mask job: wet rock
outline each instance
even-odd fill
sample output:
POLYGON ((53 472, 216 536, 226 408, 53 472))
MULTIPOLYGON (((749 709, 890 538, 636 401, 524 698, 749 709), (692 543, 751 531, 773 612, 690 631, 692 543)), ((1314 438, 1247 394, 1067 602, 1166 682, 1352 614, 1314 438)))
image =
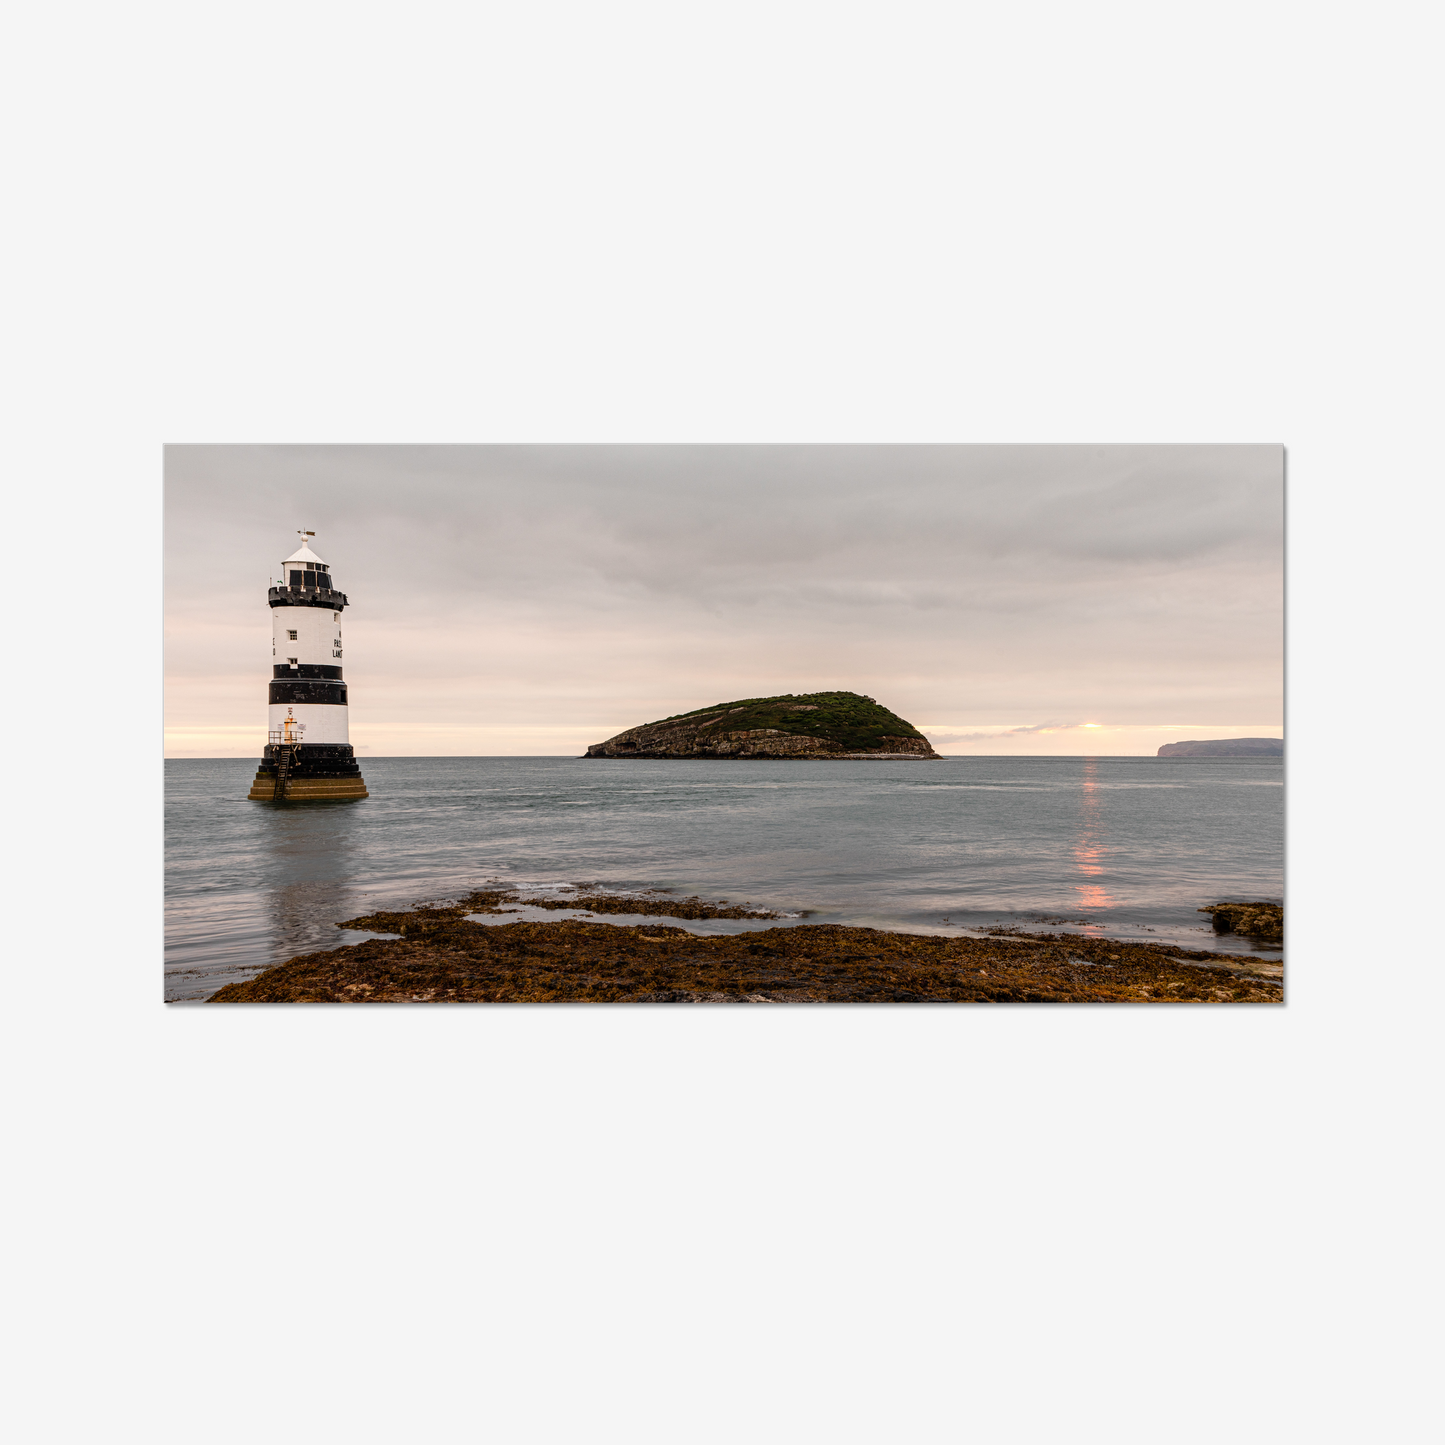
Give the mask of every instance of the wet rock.
POLYGON ((1219 934, 1236 933, 1264 945, 1283 946, 1283 906, 1261 901, 1242 903, 1223 903, 1205 906, 1197 911, 1211 914, 1213 930, 1219 934))
POLYGON ((992 938, 923 936, 836 925, 804 925, 736 935, 696 935, 674 926, 619 926, 579 921, 486 925, 471 921, 455 906, 369 916, 340 925, 405 935, 300 956, 214 994, 215 1003, 294 1002, 541 1003, 545 1002, 732 1003, 1157 1002, 1280 1002, 1283 983, 1276 968, 1175 947, 1046 934, 992 938))

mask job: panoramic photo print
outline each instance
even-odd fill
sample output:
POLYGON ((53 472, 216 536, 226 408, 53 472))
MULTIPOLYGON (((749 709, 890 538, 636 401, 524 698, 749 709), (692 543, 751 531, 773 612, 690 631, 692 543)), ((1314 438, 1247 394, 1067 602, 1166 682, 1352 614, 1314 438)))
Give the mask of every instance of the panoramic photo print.
POLYGON ((1282 1003, 1284 986, 1283 449, 1280 445, 1089 445, 176 445, 165 450, 165 993, 168 1003, 949 1003, 1282 1003))

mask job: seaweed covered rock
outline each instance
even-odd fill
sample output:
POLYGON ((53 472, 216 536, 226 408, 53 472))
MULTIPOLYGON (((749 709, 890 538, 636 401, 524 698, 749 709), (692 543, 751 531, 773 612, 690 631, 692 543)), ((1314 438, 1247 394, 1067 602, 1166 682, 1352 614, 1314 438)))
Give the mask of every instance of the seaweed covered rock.
POLYGON ((1225 903, 1206 906, 1198 910, 1212 915, 1213 928, 1216 933, 1236 933, 1261 944, 1283 946, 1283 909, 1281 905, 1259 901, 1242 903, 1225 903))
POLYGON ((664 923, 634 926, 585 921, 519 922, 494 926, 468 920, 457 907, 373 915, 347 923, 397 936, 299 956, 213 994, 213 1003, 448 1003, 624 1002, 629 1003, 838 1003, 1050 1002, 1277 1003, 1283 998, 1281 965, 1174 947, 1072 935, 1016 935, 989 938, 924 936, 837 925, 794 925, 727 935, 703 935, 664 923))
POLYGON ((587 749, 586 757, 633 758, 757 758, 812 759, 892 756, 937 758, 932 746, 915 727, 873 699, 846 691, 735 700, 635 727, 587 749))

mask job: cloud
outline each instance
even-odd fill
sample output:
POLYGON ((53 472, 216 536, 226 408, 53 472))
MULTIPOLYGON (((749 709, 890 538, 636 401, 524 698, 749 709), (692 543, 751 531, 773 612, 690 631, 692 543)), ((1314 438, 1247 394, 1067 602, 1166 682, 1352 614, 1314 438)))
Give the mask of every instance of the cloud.
POLYGON ((1033 725, 1019 726, 975 732, 935 732, 925 730, 925 735, 936 745, 940 743, 949 744, 1060 732, 1083 728, 1084 724, 1068 723, 1043 723, 1033 725))
POLYGON ((728 697, 844 687, 878 697, 906 717, 955 717, 964 741, 994 718, 1108 716, 1121 723, 1279 716, 1282 672, 1282 453, 1277 446, 733 446, 179 446, 166 449, 167 709, 184 726, 238 725, 253 715, 270 658, 264 588, 304 526, 352 599, 346 622, 354 723, 549 726, 612 730, 728 697))

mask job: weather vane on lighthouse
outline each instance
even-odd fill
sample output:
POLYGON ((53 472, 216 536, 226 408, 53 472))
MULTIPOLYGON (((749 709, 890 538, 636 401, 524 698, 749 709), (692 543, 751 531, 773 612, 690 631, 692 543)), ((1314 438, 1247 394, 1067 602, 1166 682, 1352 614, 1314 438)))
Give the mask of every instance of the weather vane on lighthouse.
POLYGON ((268 741, 248 798, 263 801, 310 801, 362 799, 369 796, 349 741, 347 688, 340 663, 343 654, 340 620, 349 598, 336 589, 327 564, 312 551, 308 541, 316 532, 297 528, 302 546, 283 562, 280 584, 267 593, 273 621, 273 674, 269 690, 268 741))

